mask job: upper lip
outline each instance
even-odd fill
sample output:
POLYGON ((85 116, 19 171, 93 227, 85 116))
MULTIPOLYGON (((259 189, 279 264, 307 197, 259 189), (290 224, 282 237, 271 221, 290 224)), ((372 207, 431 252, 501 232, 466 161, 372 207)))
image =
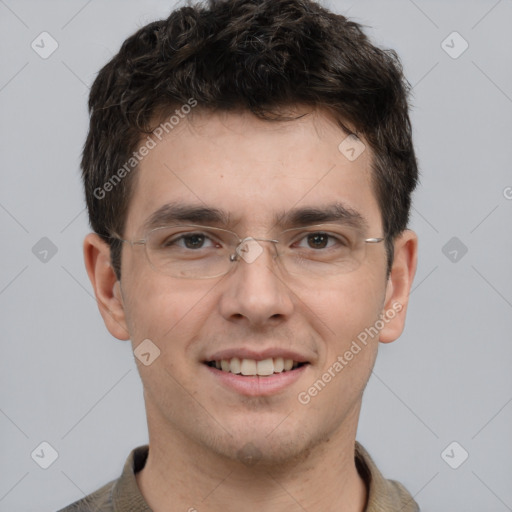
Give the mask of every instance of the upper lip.
POLYGON ((231 348, 218 351, 207 357, 204 362, 227 360, 234 358, 245 359, 251 359, 259 361, 271 358, 276 358, 291 359, 296 362, 303 363, 309 362, 309 358, 294 351, 286 349, 274 348, 270 348, 263 350, 256 350, 249 348, 241 348, 231 348))

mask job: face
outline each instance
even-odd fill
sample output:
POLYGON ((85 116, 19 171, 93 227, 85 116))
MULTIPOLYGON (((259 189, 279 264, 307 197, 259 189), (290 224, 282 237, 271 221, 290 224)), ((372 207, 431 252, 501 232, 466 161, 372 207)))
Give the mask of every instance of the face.
MULTIPOLYGON (((355 433, 361 397, 375 360, 379 336, 367 336, 366 343, 355 342, 367 328, 374 326, 389 305, 393 287, 386 279, 386 256, 384 243, 366 244, 365 258, 354 271, 324 277, 287 274, 277 263, 274 242, 259 242, 263 250, 253 262, 238 260, 224 276, 207 279, 182 279, 157 272, 147 261, 144 246, 123 244, 121 282, 117 291, 121 310, 116 322, 125 325, 134 348, 148 338, 161 352, 147 367, 136 359, 143 382, 150 434, 177 438, 215 454, 234 459, 254 455, 269 461, 283 461, 298 457, 326 439, 349 432, 355 433), (275 373, 267 376, 246 376, 237 374, 235 357, 241 360, 248 372, 261 361, 260 369, 273 365, 275 373), (296 369, 279 372, 282 357, 300 363, 296 369), (214 361, 231 361, 218 370, 214 361)), ((368 148, 352 162, 337 148, 346 136, 327 115, 315 110, 297 121, 273 123, 259 120, 248 113, 196 114, 192 120, 185 120, 150 152, 140 164, 123 238, 136 241, 145 237, 144 223, 164 205, 221 210, 225 219, 213 219, 211 215, 190 217, 188 222, 233 230, 241 237, 274 239, 299 209, 329 210, 335 204, 357 213, 366 223, 360 234, 366 238, 382 236, 382 221, 370 180, 371 153, 368 148)))

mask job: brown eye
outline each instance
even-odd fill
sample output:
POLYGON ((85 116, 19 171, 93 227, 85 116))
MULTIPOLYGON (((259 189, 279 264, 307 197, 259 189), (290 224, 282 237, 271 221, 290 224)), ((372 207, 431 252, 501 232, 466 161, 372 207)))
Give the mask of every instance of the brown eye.
POLYGON ((218 247, 218 245, 211 237, 204 233, 198 232, 190 232, 168 236, 160 243, 158 245, 160 248, 168 250, 179 249, 184 249, 195 250, 214 247, 218 247))
POLYGON ((326 247, 328 243, 329 239, 329 235, 320 232, 318 233, 314 233, 307 236, 307 242, 309 246, 314 249, 321 249, 326 247))
POLYGON ((189 249, 193 249, 202 248, 206 238, 204 235, 200 234, 194 234, 185 236, 182 237, 185 247, 189 249))

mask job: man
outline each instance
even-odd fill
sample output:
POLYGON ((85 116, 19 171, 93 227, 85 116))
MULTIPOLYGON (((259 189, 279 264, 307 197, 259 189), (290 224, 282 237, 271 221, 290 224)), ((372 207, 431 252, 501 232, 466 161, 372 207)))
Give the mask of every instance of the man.
POLYGON ((181 8, 164 20, 146 25, 124 43, 120 51, 99 73, 90 94, 91 123, 81 165, 92 229, 84 243, 85 262, 106 327, 116 339, 131 340, 144 389, 150 445, 136 448, 128 457, 121 477, 63 510, 72 511, 338 511, 417 511, 418 507, 403 485, 385 479, 355 437, 362 398, 380 343, 393 342, 403 331, 409 293, 416 269, 417 237, 407 226, 412 192, 418 179, 408 114, 406 85, 395 53, 374 48, 358 25, 307 0, 231 0, 181 8))

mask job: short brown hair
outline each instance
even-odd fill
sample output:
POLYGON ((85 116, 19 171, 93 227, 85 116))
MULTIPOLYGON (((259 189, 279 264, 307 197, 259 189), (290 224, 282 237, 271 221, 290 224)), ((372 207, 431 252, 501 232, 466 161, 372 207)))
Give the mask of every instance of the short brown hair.
POLYGON ((211 0, 174 10, 168 18, 144 26, 124 42, 118 54, 102 68, 92 86, 89 99, 90 125, 81 164, 91 228, 110 244, 112 263, 119 280, 121 271, 120 242, 110 237, 114 233, 123 234, 135 173, 125 166, 145 137, 153 132, 155 116, 159 118, 194 99, 200 109, 215 111, 248 110, 262 119, 284 120, 280 113, 285 105, 304 104, 325 109, 334 115, 341 128, 349 132, 347 124, 366 139, 372 150, 372 182, 382 216, 388 262, 388 276, 393 260, 393 240, 407 227, 412 193, 418 181, 418 168, 413 147, 407 99, 410 88, 403 75, 400 61, 394 51, 380 49, 371 43, 358 24, 309 0, 211 0))

